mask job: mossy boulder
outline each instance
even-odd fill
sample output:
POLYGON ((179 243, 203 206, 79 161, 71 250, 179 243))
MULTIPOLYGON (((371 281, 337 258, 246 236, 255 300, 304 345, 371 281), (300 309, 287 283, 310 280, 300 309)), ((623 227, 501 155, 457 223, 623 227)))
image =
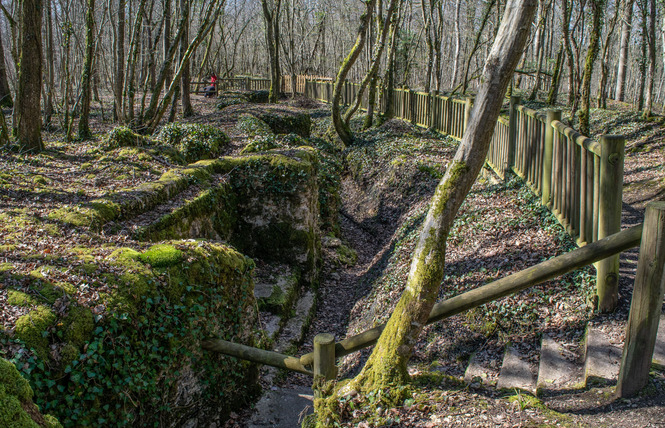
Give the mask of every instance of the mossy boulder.
POLYGON ((131 129, 125 126, 119 126, 114 128, 105 135, 102 142, 104 150, 110 150, 122 147, 130 147, 149 146, 155 143, 145 136, 138 134, 131 129))
POLYGON ((252 103, 268 103, 269 97, 269 91, 267 90, 256 90, 254 91, 248 91, 246 95, 247 99, 252 103))
POLYGON ((275 134, 287 134, 294 133, 307 139, 310 135, 311 129, 311 118, 308 113, 292 109, 263 109, 261 110, 253 111, 253 114, 267 124, 275 134))
POLYGON ((45 333, 55 324, 57 317, 53 310, 45 306, 39 306, 16 320, 15 333, 16 338, 25 343, 28 348, 33 349, 40 358, 45 359, 49 359, 49 339, 45 333))
POLYGON ((63 427, 53 416, 42 414, 32 400, 33 392, 27 380, 22 377, 14 365, 5 359, 0 358, 0 426, 10 428, 50 428, 63 427))
POLYGON ((243 134, 248 137, 255 137, 260 136, 265 137, 274 135, 274 134, 270 126, 262 120, 251 114, 244 113, 239 116, 235 127, 238 132, 243 134))
POLYGON ((219 94, 217 103, 216 107, 220 110, 233 105, 248 103, 250 102, 249 98, 243 92, 235 91, 227 91, 219 94))
POLYGON ((219 156, 230 141, 227 135, 219 129, 209 125, 173 123, 167 125, 162 128, 156 137, 156 139, 166 145, 176 148, 184 157, 187 162, 193 162, 204 159, 211 159, 219 156))
POLYGON ((260 136, 250 139, 248 143, 241 152, 241 154, 247 154, 263 152, 270 150, 281 148, 283 147, 274 135, 268 136, 260 136))

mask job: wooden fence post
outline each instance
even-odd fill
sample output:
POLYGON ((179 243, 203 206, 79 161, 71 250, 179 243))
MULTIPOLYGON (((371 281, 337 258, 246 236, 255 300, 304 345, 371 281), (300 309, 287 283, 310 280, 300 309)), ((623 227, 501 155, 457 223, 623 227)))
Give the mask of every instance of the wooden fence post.
MULTIPOLYGON (((605 135, 601 137, 600 176, 598 230, 598 239, 602 239, 620 231, 621 224, 624 156, 625 137, 616 135, 605 135)), ((598 310, 603 313, 613 312, 616 307, 618 298, 619 254, 597 262, 597 284, 598 310)))
POLYGON ((313 373, 316 381, 317 376, 323 376, 326 381, 334 380, 337 374, 337 369, 335 365, 335 340, 333 335, 328 333, 322 333, 315 336, 314 341, 314 350, 313 373))
POLYGON ((409 119, 414 126, 417 123, 415 111, 416 111, 416 107, 414 91, 410 88, 408 91, 408 98, 409 102, 408 106, 409 112, 409 119))
POLYGON ((251 78, 247 77, 245 79, 245 90, 247 91, 251 90, 250 83, 251 85, 250 79, 251 78))
POLYGON ((522 97, 513 95, 510 97, 509 118, 508 143, 507 164, 505 168, 504 175, 508 173, 515 164, 515 152, 517 133, 517 107, 520 103, 522 97))
POLYGON ((555 131, 552 125, 552 121, 560 121, 562 114, 560 110, 551 110, 547 112, 545 128, 545 135, 543 157, 542 182, 542 196, 541 203, 546 206, 551 207, 552 170, 554 133, 555 131))
POLYGON ((474 97, 467 97, 465 101, 464 122, 462 136, 464 135, 466 128, 468 125, 470 119, 474 101, 474 97))
POLYGON ((665 202, 654 202, 647 205, 634 288, 628 322, 626 328, 626 336, 618 381, 615 394, 619 397, 625 397, 633 395, 643 388, 647 383, 654 350, 665 287, 664 267, 665 263, 665 202))

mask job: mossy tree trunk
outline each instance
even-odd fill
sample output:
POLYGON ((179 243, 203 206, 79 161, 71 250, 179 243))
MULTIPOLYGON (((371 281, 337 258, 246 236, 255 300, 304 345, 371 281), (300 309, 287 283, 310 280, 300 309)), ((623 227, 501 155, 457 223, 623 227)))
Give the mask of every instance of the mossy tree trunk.
POLYGON ((15 135, 22 150, 33 152, 38 152, 44 149, 41 133, 41 106, 42 60, 42 0, 23 0, 20 30, 21 49, 18 73, 18 84, 15 108, 16 112, 15 116, 16 120, 13 124, 15 135))
POLYGON ((370 83, 377 74, 383 52, 385 50, 386 40, 391 23, 394 19, 397 8, 401 0, 390 0, 389 5, 384 22, 382 12, 382 0, 378 0, 379 4, 378 8, 377 25, 378 29, 377 39, 373 56, 371 66, 363 80, 358 91, 354 105, 347 111, 344 118, 345 126, 350 129, 350 121, 353 115, 361 105, 364 92, 370 83))
POLYGON ((279 30, 279 24, 281 8, 281 0, 261 0, 263 14, 266 30, 266 35, 269 58, 271 80, 268 103, 277 103, 280 91, 280 79, 281 75, 279 57, 279 45, 280 41, 279 30))
POLYGON ((547 99, 547 104, 552 105, 556 104, 558 96, 559 87, 562 73, 563 51, 563 44, 561 44, 558 52, 550 88, 547 99))
POLYGON ((600 40, 603 22, 604 9, 606 0, 591 0, 592 12, 592 22, 591 35, 587 52, 581 88, 581 93, 579 117, 579 129, 582 134, 589 135, 590 110, 591 94, 591 82, 595 61, 598 55, 600 44, 600 40))
POLYGON ((407 377, 406 365, 438 294, 443 275, 447 237, 458 210, 475 180, 483 164, 508 85, 524 48, 537 6, 537 0, 510 0, 507 5, 500 27, 485 65, 479 90, 469 124, 455 156, 448 167, 445 175, 437 187, 413 257, 406 287, 373 352, 360 374, 349 384, 360 391, 385 390, 388 386, 405 382, 407 377))
POLYGON ((340 104, 342 93, 348 73, 363 49, 366 41, 367 31, 376 2, 376 0, 368 0, 366 3, 366 9, 360 18, 360 25, 355 43, 344 60, 343 60, 335 80, 331 110, 332 118, 332 127, 344 144, 350 144, 353 137, 350 128, 342 118, 341 113, 340 104))
POLYGON ((94 33, 95 19, 94 11, 95 7, 95 0, 88 0, 86 12, 86 51, 81 80, 81 109, 78 126, 78 140, 88 140, 92 136, 89 125, 89 119, 91 96, 91 88, 93 60, 95 43, 95 37, 94 33))
POLYGON ((0 32, 0 106, 9 108, 13 107, 13 103, 8 81, 5 60, 5 55, 4 50, 2 44, 2 36, 0 32))
POLYGON ((391 24, 390 33, 390 46, 389 48, 386 62, 387 62, 385 74, 383 81, 383 88, 381 96, 385 98, 384 103, 384 111, 381 120, 388 120, 394 118, 394 104, 393 100, 395 76, 395 60, 397 41, 397 30, 401 17, 401 12, 402 8, 400 8, 395 19, 391 24))
POLYGON ((572 107, 575 103, 577 98, 575 80, 576 73, 575 72, 575 63, 571 44, 570 33, 570 26, 572 2, 571 0, 562 0, 562 30, 564 49, 568 71, 568 96, 567 105, 572 107))

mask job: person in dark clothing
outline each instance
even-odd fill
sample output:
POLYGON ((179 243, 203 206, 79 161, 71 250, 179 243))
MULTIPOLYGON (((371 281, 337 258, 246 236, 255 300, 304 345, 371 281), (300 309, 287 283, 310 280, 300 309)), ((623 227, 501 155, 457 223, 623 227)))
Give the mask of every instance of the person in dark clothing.
POLYGON ((216 77, 215 73, 211 73, 210 78, 210 85, 205 87, 204 90, 204 96, 207 97, 213 97, 216 93, 217 92, 216 87, 217 75, 216 77))

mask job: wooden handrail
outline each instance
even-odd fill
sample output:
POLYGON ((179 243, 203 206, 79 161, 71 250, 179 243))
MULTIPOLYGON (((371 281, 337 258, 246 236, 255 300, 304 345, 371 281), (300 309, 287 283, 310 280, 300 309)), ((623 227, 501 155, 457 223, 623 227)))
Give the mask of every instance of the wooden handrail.
POLYGON ((219 339, 209 339, 202 342, 202 348, 209 351, 220 353, 242 359, 279 368, 285 369, 313 376, 312 371, 306 369, 300 362, 298 358, 270 351, 260 349, 219 339))
MULTIPOLYGON (((541 263, 488 284, 435 304, 428 319, 427 324, 433 323, 481 305, 518 292, 556 277, 639 245, 642 233, 642 225, 638 225, 572 251, 541 263)), ((344 356, 375 344, 384 328, 385 323, 335 344, 335 357, 344 356)), ((300 357, 300 362, 304 367, 313 364, 313 353, 309 353, 300 357)))

